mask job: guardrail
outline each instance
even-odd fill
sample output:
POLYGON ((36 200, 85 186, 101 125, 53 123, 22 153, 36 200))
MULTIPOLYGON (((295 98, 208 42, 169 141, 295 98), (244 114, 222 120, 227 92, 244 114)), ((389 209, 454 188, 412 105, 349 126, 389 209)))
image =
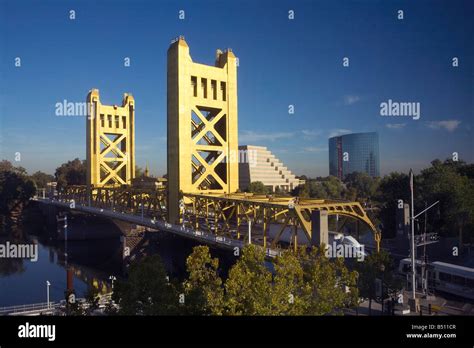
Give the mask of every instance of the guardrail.
POLYGON ((0 315, 6 315, 18 313, 37 311, 48 311, 53 310, 57 308, 61 305, 60 303, 52 302, 49 303, 49 308, 47 302, 42 303, 28 304, 4 307, 0 307, 0 315))

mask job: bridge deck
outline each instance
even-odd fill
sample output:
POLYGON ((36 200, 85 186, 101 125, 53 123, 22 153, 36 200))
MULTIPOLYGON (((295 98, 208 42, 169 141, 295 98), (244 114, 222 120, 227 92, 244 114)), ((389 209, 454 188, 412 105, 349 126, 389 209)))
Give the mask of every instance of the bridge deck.
MULTIPOLYGON (((246 244, 244 241, 213 234, 206 231, 193 229, 180 225, 173 224, 144 216, 114 211, 114 210, 86 206, 77 204, 72 209, 69 201, 62 201, 54 199, 42 198, 37 197, 32 199, 43 204, 48 204, 63 208, 120 220, 138 225, 147 227, 153 230, 169 232, 183 237, 190 238, 203 243, 214 245, 218 247, 228 249, 243 248, 246 244)), ((266 257, 275 257, 281 253, 280 250, 272 248, 265 248, 266 257)))

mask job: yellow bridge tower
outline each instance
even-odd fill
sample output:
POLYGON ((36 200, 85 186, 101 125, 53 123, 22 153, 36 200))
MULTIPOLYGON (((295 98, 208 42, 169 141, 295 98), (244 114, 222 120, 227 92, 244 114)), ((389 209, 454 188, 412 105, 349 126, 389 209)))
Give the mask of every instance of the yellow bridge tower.
POLYGON ((122 106, 112 105, 102 105, 99 96, 99 91, 96 89, 92 89, 87 96, 87 103, 88 111, 86 136, 87 152, 87 184, 88 188, 94 187, 96 188, 129 185, 135 176, 135 146, 134 139, 135 125, 134 121, 135 113, 135 104, 133 96, 129 94, 124 94, 122 106))
POLYGON ((171 45, 168 50, 167 81, 167 103, 168 199, 168 216, 171 223, 177 222, 179 215, 180 192, 189 193, 235 193, 238 188, 238 145, 237 112, 237 59, 230 49, 223 52, 217 49, 215 67, 193 62, 189 52, 189 48, 183 37, 179 37, 171 45))

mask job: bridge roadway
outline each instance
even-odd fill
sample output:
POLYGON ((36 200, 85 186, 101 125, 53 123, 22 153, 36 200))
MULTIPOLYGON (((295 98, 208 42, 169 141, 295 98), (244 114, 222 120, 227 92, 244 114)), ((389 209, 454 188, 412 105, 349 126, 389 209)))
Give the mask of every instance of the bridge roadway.
MULTIPOLYGON (((162 231, 169 232, 184 237, 193 239, 199 242, 216 246, 225 249, 235 250, 236 247, 241 249, 247 244, 243 241, 213 234, 206 231, 192 229, 181 225, 177 225, 143 216, 120 212, 108 209, 99 208, 77 204, 72 208, 69 201, 37 197, 31 199, 43 204, 53 205, 62 208, 100 216, 123 221, 138 225, 147 227, 157 232, 162 231)), ((266 247, 265 252, 267 257, 273 258, 281 254, 281 250, 266 247)))
POLYGON ((6 307, 0 307, 0 316, 27 316, 48 315, 52 315, 56 310, 60 308, 62 304, 59 302, 51 302, 49 304, 46 302, 41 303, 18 305, 6 307))

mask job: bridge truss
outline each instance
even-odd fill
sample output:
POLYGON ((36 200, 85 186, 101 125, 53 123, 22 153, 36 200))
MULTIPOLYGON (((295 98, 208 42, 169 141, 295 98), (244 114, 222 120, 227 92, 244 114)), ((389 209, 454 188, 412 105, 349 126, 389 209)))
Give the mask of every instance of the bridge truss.
MULTIPOLYGON (((344 218, 339 227, 340 231, 350 218, 363 223, 372 231, 378 250, 381 238, 380 233, 372 222, 360 203, 343 201, 315 199, 306 199, 283 196, 259 195, 248 193, 220 194, 208 194, 182 193, 180 203, 180 223, 187 228, 204 231, 229 238, 260 244, 265 248, 288 247, 296 248, 300 239, 311 241, 312 234, 311 213, 316 210, 326 210, 329 216, 336 215, 344 218), (283 241, 281 237, 284 233, 292 235, 290 240, 283 241), (248 230, 251 225, 251 236, 248 230)), ((145 217, 162 221, 167 221, 167 188, 153 189, 140 189, 131 187, 105 188, 95 188, 88 194, 85 186, 70 186, 59 194, 60 200, 66 200, 72 204, 77 204, 145 217)))

